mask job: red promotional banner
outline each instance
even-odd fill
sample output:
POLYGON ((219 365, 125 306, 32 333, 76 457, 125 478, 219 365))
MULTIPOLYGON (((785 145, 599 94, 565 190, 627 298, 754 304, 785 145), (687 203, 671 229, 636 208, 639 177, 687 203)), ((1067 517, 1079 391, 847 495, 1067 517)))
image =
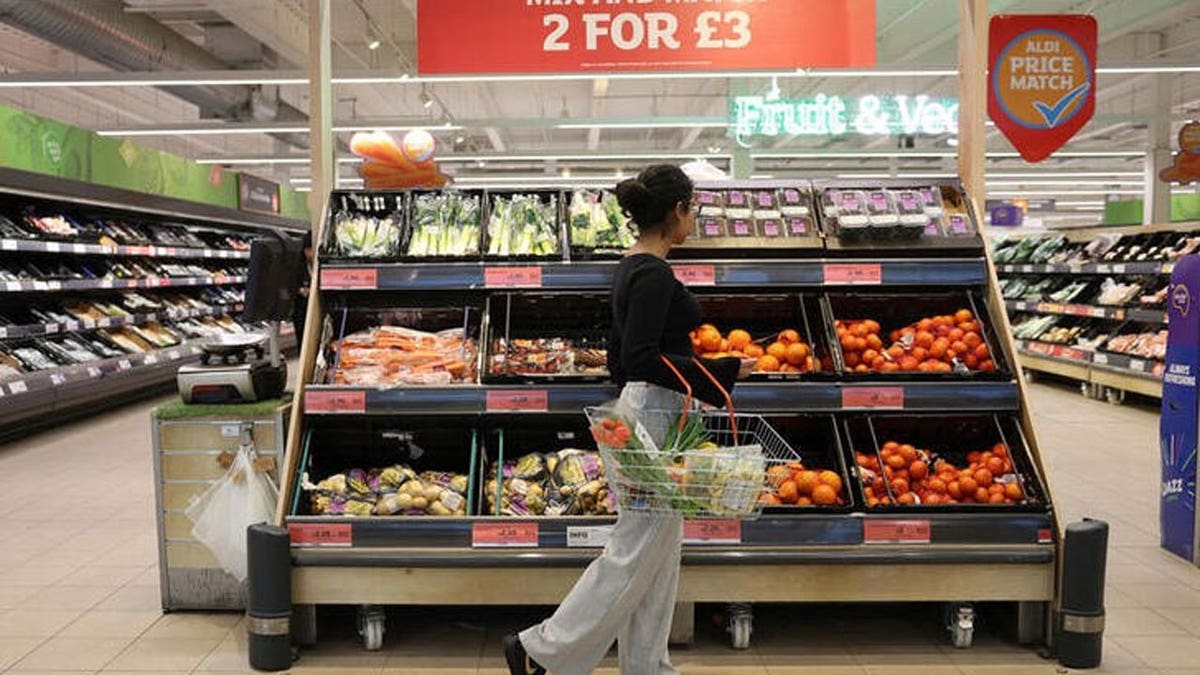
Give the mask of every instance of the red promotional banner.
POLYGON ((988 112, 990 117, 1027 162, 1039 162, 1060 148, 1091 119, 1095 109, 1097 23, 1090 15, 998 15, 991 19, 989 29, 989 81, 988 112))
POLYGON ((418 70, 421 75, 488 73, 498 74, 645 71, 763 70, 823 67, 869 67, 875 65, 875 0, 719 0, 684 4, 676 0, 649 0, 617 4, 595 0, 418 0, 418 70))

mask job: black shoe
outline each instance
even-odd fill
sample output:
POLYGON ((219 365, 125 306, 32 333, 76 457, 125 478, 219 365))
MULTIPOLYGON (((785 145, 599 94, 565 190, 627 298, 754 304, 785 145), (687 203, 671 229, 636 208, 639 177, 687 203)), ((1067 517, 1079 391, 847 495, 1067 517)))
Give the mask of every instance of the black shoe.
POLYGON ((506 660, 511 675, 545 675, 547 671, 528 656, 517 634, 513 632, 504 638, 503 643, 506 660))

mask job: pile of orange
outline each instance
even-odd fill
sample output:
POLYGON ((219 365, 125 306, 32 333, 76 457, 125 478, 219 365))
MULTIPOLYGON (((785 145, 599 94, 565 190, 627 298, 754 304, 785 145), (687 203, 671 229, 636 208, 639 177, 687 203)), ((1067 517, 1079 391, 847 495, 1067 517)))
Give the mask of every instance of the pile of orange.
POLYGON ((838 320, 834 326, 842 349, 847 372, 903 372, 950 373, 960 364, 972 372, 994 372, 996 368, 988 347, 982 337, 982 325, 970 310, 962 309, 953 314, 925 318, 911 325, 892 331, 889 336, 891 344, 884 350, 880 324, 872 320, 838 320))
POLYGON ((974 451, 967 454, 968 467, 961 469, 946 459, 940 458, 931 464, 931 453, 911 445, 889 441, 880 448, 878 457, 856 451, 856 459, 868 506, 895 503, 908 505, 967 504, 1016 504, 1025 502, 1024 491, 1016 475, 1006 446, 1000 442, 987 451, 974 451))
POLYGON ((844 484, 839 474, 829 470, 808 470, 800 462, 792 462, 785 464, 774 464, 767 471, 769 488, 764 491, 759 500, 763 505, 831 506, 844 504, 844 484))
POLYGON ((757 358, 756 371, 763 372, 804 373, 818 371, 818 364, 810 346, 802 340, 798 331, 791 329, 784 330, 770 338, 755 341, 749 332, 741 329, 733 329, 725 337, 713 324, 704 324, 690 334, 695 354, 705 358, 757 358), (761 343, 771 340, 765 348, 761 343))

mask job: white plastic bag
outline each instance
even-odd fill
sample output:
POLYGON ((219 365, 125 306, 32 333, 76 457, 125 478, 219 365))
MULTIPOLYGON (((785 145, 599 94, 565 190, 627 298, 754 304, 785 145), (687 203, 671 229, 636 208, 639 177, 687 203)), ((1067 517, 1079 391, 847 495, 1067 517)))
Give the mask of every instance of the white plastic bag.
POLYGON ((267 475, 255 469, 255 453, 251 446, 243 446, 239 450, 228 472, 199 496, 192 497, 185 512, 194 524, 191 533, 212 552, 224 570, 241 582, 247 577, 247 526, 273 519, 277 498, 277 489, 267 475))

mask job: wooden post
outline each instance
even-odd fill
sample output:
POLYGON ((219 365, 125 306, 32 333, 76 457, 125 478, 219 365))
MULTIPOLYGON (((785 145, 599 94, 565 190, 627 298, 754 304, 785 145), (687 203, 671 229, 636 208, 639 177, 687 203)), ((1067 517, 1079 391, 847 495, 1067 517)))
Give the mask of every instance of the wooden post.
MULTIPOLYGON (((311 189, 309 201, 314 250, 319 250, 329 194, 336 184, 336 151, 332 131, 331 38, 331 12, 329 0, 308 0, 309 50, 311 189)), ((323 321, 319 295, 319 259, 314 266, 309 292, 304 335, 298 335, 301 346, 295 390, 289 423, 285 458, 279 476, 294 476, 299 456, 300 436, 304 412, 304 385, 311 380, 323 321)), ((294 485, 286 479, 281 483, 275 523, 282 525, 290 504, 294 485)))
POLYGON ((986 0, 959 0, 958 68, 959 100, 958 173, 974 205, 982 227, 983 214, 982 207, 986 193, 985 162, 987 143, 985 122, 987 105, 987 51, 988 9, 986 0))

